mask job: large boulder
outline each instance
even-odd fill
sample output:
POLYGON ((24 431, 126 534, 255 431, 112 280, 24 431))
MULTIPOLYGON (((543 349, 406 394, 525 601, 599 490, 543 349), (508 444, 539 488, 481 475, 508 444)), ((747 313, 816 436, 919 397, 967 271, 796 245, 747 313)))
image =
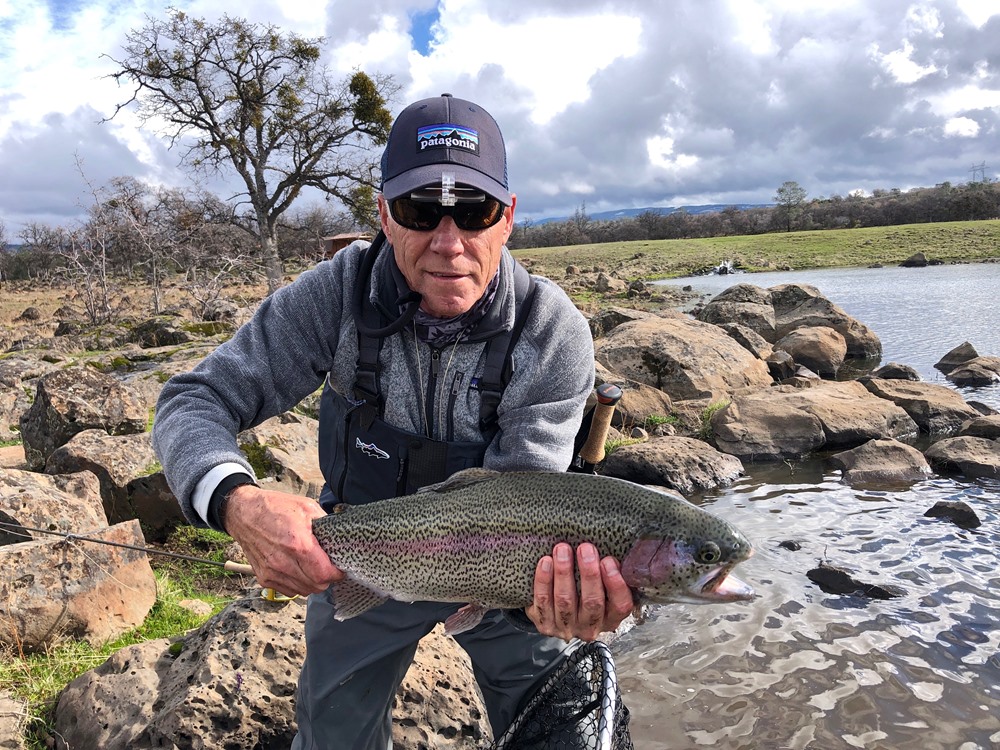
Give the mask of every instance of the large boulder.
POLYGON ((889 362, 870 373, 872 377, 886 379, 920 381, 921 379, 919 373, 911 366, 895 362, 889 362))
POLYGON ((849 315, 841 308, 822 295, 816 287, 803 284, 785 284, 769 288, 774 311, 775 323, 774 340, 778 340, 797 328, 819 326, 832 328, 844 337, 847 348, 846 357, 853 359, 868 359, 881 357, 882 345, 876 334, 867 326, 849 315))
POLYGON ((45 375, 38 380, 34 404, 20 419, 20 428, 26 460, 33 470, 41 471, 52 452, 65 443, 74 435, 87 429, 100 429, 112 435, 144 433, 148 419, 148 411, 141 398, 122 383, 89 367, 73 367, 45 375))
POLYGON ((977 437, 995 440, 1000 440, 1000 414, 993 414, 991 415, 984 415, 971 420, 963 424, 957 436, 964 436, 977 437))
POLYGON ((847 350, 846 341, 840 333, 831 328, 823 326, 812 326, 795 329, 778 340, 774 345, 775 349, 787 352, 795 362, 824 377, 834 378, 845 361, 847 350))
POLYGON ((59 369, 57 365, 40 360, 20 357, 11 357, 0 360, 0 442, 20 439, 19 424, 22 416, 30 409, 35 389, 34 381, 43 375, 59 369))
POLYGON ((236 440, 254 468, 258 479, 269 488, 318 499, 324 483, 318 459, 318 423, 316 419, 291 412, 285 412, 239 434, 236 440))
POLYGON ((719 327, 757 358, 765 360, 773 353, 773 346, 762 336, 750 328, 738 323, 721 323, 719 327))
POLYGON ((841 448, 858 446, 872 439, 897 439, 914 437, 918 432, 917 426, 904 410, 885 400, 872 396, 860 383, 808 380, 803 387, 782 385, 754 393, 735 397, 730 405, 714 414, 711 421, 712 435, 720 450, 749 461, 769 461, 801 457, 820 448, 841 448))
POLYGON ((697 317, 700 321, 719 325, 726 324, 739 324, 758 334, 767 341, 774 342, 775 316, 770 291, 750 284, 742 283, 730 287, 713 298, 700 310, 697 317))
POLYGON ((976 437, 963 436, 941 439, 925 451, 926 458, 935 469, 943 473, 960 473, 970 479, 985 478, 1000 478, 1000 441, 976 437))
POLYGON ((822 422, 815 416, 793 405, 759 397, 748 396, 735 398, 726 407, 715 412, 710 419, 713 439, 719 450, 747 462, 764 462, 800 458, 822 447, 825 441, 822 422))
POLYGON ((181 525, 187 524, 177 499, 170 489, 162 470, 153 473, 136 476, 129 481, 125 488, 126 505, 130 512, 141 521, 147 540, 161 542, 166 540, 174 529, 181 525))
POLYGON ((841 470, 844 481, 853 485, 882 485, 914 482, 925 478, 932 473, 930 466, 921 452, 915 448, 899 441, 890 440, 872 440, 860 446, 831 456, 829 460, 832 465, 841 470))
POLYGON ((152 473, 160 468, 152 448, 150 433, 113 436, 98 428, 76 433, 69 441, 52 452, 45 464, 45 472, 49 474, 66 474, 83 471, 90 471, 99 478, 105 513, 109 522, 113 524, 139 517, 129 503, 128 484, 138 477, 152 473))
POLYGON ((946 376, 948 380, 958 386, 989 386, 1000 383, 1000 357, 992 356, 980 356, 958 365, 949 371, 946 376))
POLYGON ((729 484, 743 474, 743 465, 737 458, 722 453, 703 441, 691 438, 674 436, 652 438, 648 441, 619 447, 605 458, 601 473, 642 484, 660 485, 687 494, 695 491, 729 484))
MULTIPOLYGON (((41 651, 67 637, 100 645, 140 625, 156 601, 156 582, 146 554, 132 549, 79 540, 68 541, 48 536, 41 540, 0 546, 0 618, 7 626, 0 630, 0 641, 29 651, 41 651)), ((144 541, 138 521, 132 521, 89 533, 88 538, 141 547, 144 541)))
POLYGON ((60 369, 56 364, 25 355, 8 357, 0 360, 0 385, 10 389, 22 387, 23 383, 35 380, 49 373, 54 372, 60 369))
POLYGON ((611 307, 602 310, 593 315, 589 321, 592 336, 596 339, 605 335, 621 324, 637 320, 657 317, 655 314, 621 307, 611 307))
POLYGON ((933 366, 943 373, 947 374, 960 365, 979 356, 978 352, 970 342, 965 341, 948 352, 933 366))
MULTIPOLYGON (((18 526, 39 528, 64 533, 89 533, 108 525, 102 502, 99 479, 92 472, 85 472, 54 476, 15 469, 0 470, 0 521, 18 526)), ((0 529, 0 545, 15 544, 31 539, 45 539, 45 536, 21 530, 14 534, 0 529)))
POLYGON ((633 380, 666 392, 672 399, 723 398, 733 392, 746 388, 760 388, 770 385, 772 381, 766 364, 754 356, 716 326, 694 320, 664 318, 635 321, 618 326, 606 337, 596 342, 596 357, 601 364, 633 380))
MULTIPOLYGON (((116 652, 102 665, 78 677, 61 692, 55 711, 56 746, 65 750, 138 750, 227 748, 231 750, 276 750, 289 747, 296 731, 294 701, 297 679, 306 650, 302 636, 305 608, 293 603, 271 603, 260 598, 255 592, 233 604, 173 645, 166 639, 148 641, 116 652)), ((402 750, 439 747, 473 750, 489 732, 485 711, 466 656, 453 640, 436 629, 420 643, 414 662, 397 693, 394 709, 393 746, 402 750)))
POLYGON ((946 386, 929 383, 900 380, 887 380, 876 378, 866 378, 863 383, 869 391, 880 398, 891 401, 906 411, 919 427, 922 432, 932 435, 944 435, 957 432, 965 421, 981 416, 978 411, 966 403, 961 394, 946 386))
POLYGON ((856 381, 834 382, 814 380, 808 382, 808 387, 778 386, 763 395, 800 409, 816 416, 822 422, 825 438, 825 448, 853 447, 873 439, 907 439, 916 437, 919 431, 917 425, 903 409, 888 401, 870 396, 862 384, 856 381))

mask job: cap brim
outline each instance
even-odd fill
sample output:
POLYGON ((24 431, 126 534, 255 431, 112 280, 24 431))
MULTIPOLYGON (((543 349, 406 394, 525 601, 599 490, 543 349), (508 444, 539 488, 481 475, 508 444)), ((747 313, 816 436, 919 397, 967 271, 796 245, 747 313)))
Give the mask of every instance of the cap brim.
POLYGON ((479 171, 462 165, 445 162, 417 167, 388 180, 383 184, 382 191, 385 198, 390 201, 422 188, 440 185, 442 181, 442 173, 452 173, 456 183, 472 187, 484 192, 508 206, 512 203, 509 191, 501 184, 479 171))

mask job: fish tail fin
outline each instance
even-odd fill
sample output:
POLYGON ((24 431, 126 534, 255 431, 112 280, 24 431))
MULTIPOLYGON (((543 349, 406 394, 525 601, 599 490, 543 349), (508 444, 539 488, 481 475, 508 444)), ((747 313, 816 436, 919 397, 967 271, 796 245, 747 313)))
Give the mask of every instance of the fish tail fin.
POLYGON ((352 618, 385 602, 389 597, 383 593, 357 581, 347 579, 332 584, 332 595, 335 608, 335 618, 340 621, 352 618))

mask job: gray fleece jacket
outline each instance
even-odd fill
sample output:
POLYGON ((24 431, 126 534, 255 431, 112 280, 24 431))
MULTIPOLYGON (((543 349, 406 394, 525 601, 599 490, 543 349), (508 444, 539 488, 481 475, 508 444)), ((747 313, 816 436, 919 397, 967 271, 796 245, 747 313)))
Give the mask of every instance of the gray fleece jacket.
MULTIPOLYGON (((289 409, 322 385, 326 377, 339 394, 352 395, 359 346, 350 304, 366 242, 349 246, 267 298, 248 323, 189 372, 175 376, 164 385, 158 401, 152 441, 169 485, 191 524, 205 526, 192 507, 192 494, 200 478, 222 463, 238 463, 253 473, 235 438, 238 433, 289 409)), ((573 444, 587 397, 595 384, 593 341, 586 321, 557 284, 537 276, 533 308, 513 354, 513 374, 497 410, 499 431, 485 453, 484 466, 497 470, 565 470, 571 461, 573 444)), ((483 375, 485 340, 514 325, 513 257, 504 249, 501 262, 501 281, 493 306, 469 338, 435 353, 408 329, 386 338, 380 353, 381 387, 386 397, 384 419, 393 426, 442 440, 482 441, 479 429, 479 395, 472 378, 483 375), (435 406, 428 423, 423 411, 430 402, 435 406)), ((387 245, 375 264, 370 281, 369 298, 393 319, 399 314, 395 304, 399 294, 388 268, 392 249, 387 245)))

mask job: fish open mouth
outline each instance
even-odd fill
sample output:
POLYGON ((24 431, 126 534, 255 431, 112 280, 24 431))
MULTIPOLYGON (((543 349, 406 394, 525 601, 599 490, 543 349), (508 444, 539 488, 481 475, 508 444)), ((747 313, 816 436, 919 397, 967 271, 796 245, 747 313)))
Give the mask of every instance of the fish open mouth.
POLYGON ((722 566, 708 573, 698 581, 697 588, 702 597, 718 601, 736 601, 753 599, 754 593, 753 588, 743 581, 729 574, 733 566, 722 566))

